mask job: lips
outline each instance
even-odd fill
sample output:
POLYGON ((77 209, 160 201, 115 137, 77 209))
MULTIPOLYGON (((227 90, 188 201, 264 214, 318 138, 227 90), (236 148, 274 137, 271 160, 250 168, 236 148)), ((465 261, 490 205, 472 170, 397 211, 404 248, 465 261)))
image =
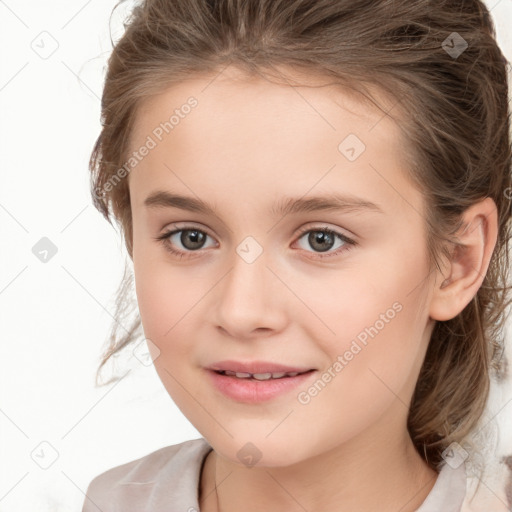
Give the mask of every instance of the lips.
POLYGON ((246 362, 230 360, 225 360, 214 363, 206 368, 218 372, 232 372, 232 374, 249 374, 252 376, 256 375, 275 374, 301 374, 316 369, 305 366, 291 366, 265 361, 252 361, 246 362))
MULTIPOLYGON (((257 404, 282 397, 283 399, 299 386, 306 386, 315 376, 317 372, 313 369, 289 377, 285 376, 278 378, 272 378, 271 375, 278 375, 278 373, 257 374, 243 373, 239 373, 232 376, 229 371, 222 371, 211 369, 206 369, 206 375, 213 387, 225 397, 236 402, 248 404, 257 404)), ((266 367, 275 367, 266 362, 266 367)), ((278 365, 281 369, 284 366, 278 365)))
POLYGON ((290 377, 294 377, 298 375, 302 375, 304 373, 309 373, 309 371, 305 372, 273 372, 259 373, 253 374, 245 372, 219 371, 213 370, 220 374, 233 377, 245 379, 253 379, 262 381, 264 380, 284 378, 290 377))

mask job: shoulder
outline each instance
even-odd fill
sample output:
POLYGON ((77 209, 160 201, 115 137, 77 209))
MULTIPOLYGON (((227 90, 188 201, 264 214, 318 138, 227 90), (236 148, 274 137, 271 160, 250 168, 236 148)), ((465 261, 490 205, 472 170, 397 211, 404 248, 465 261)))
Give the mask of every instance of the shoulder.
POLYGON ((157 500, 167 500, 176 494, 176 499, 182 499, 186 503, 191 503, 184 510, 193 505, 193 500, 197 498, 197 488, 199 481, 200 468, 205 457, 212 448, 204 438, 200 438, 161 448, 142 457, 109 469, 95 477, 89 484, 87 489, 82 512, 96 512, 100 510, 104 512, 122 510, 127 512, 133 510, 145 510, 146 504, 152 503, 152 510, 157 511, 157 500))

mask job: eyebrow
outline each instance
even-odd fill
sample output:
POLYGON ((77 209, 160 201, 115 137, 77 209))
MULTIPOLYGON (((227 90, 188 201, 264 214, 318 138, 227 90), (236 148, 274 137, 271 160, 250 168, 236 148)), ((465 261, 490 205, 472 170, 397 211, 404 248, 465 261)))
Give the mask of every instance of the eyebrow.
MULTIPOLYGON (((277 203, 271 208, 270 212, 273 216, 321 211, 340 211, 355 212, 372 211, 381 213, 385 213, 380 206, 370 201, 348 194, 334 194, 304 198, 284 198, 277 203)), ((161 190, 153 191, 145 200, 144 205, 148 208, 174 208, 211 215, 217 216, 215 209, 211 204, 200 199, 176 194, 161 190)))

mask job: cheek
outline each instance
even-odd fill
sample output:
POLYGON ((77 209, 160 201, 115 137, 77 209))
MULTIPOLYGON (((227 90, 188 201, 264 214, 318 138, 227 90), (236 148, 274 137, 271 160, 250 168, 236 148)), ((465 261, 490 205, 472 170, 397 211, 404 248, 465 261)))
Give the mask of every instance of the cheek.
POLYGON ((410 326, 416 315, 416 310, 411 304, 404 301, 392 308, 381 308, 375 303, 353 314, 346 323, 337 323, 342 334, 346 325, 347 334, 339 336, 337 342, 323 346, 329 354, 328 366, 322 369, 317 379, 309 388, 298 390, 302 394, 296 398, 297 403, 296 412, 302 416, 304 426, 313 418, 319 419, 329 417, 323 424, 322 438, 316 441, 319 446, 324 444, 326 439, 331 439, 334 446, 338 441, 349 439, 373 424, 390 409, 394 411, 396 421, 405 418, 416 381, 421 361, 421 341, 410 326), (379 313, 385 314, 379 319, 379 313))
POLYGON ((145 337, 151 341, 149 345, 154 367, 168 393, 176 404, 187 417, 197 413, 190 404, 190 392, 195 396, 194 383, 187 379, 187 366, 183 362, 190 360, 193 346, 190 342, 190 334, 198 324, 190 308, 199 300, 195 297, 189 297, 192 293, 186 285, 185 279, 164 266, 153 263, 147 266, 141 257, 134 266, 137 298, 145 337))
POLYGON ((343 401, 349 410, 359 409, 361 403, 376 403, 380 401, 393 400, 396 393, 406 402, 414 381, 414 375, 419 369, 425 347, 424 335, 428 318, 425 307, 427 288, 421 284, 422 276, 427 276, 425 264, 417 250, 406 259, 395 257, 384 258, 380 252, 380 265, 368 263, 365 273, 359 270, 341 275, 338 281, 332 281, 314 306, 332 332, 319 337, 318 330, 310 329, 309 336, 318 341, 328 355, 328 366, 324 369, 335 376, 325 387, 331 387, 333 394, 348 397, 343 401))
POLYGON ((388 350, 394 346, 398 348, 408 333, 418 336, 418 327, 422 324, 421 313, 424 309, 424 298, 425 288, 416 284, 421 280, 417 277, 424 274, 424 269, 417 263, 410 264, 400 261, 399 265, 390 263, 382 266, 383 253, 373 261, 359 262, 357 268, 343 268, 340 272, 320 273, 310 276, 307 280, 294 282, 294 292, 301 298, 307 307, 298 304, 295 314, 296 321, 306 330, 310 339, 322 339, 326 352, 340 354, 350 349, 352 343, 355 339, 362 347, 369 346, 372 340, 376 350, 388 350))
POLYGON ((179 333, 187 326, 187 312, 198 300, 191 286, 187 286, 187 281, 184 275, 177 270, 173 270, 163 259, 149 256, 150 251, 139 250, 136 245, 134 249, 134 264, 135 284, 137 300, 145 337, 150 339, 160 350, 160 357, 155 361, 155 365, 166 358, 170 349, 176 351, 180 349, 179 344, 172 340, 180 339, 179 333))

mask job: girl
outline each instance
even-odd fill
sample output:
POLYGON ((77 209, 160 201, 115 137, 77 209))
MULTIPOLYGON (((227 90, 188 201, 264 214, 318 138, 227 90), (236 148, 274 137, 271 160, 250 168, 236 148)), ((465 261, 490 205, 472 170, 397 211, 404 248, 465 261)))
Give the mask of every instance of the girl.
POLYGON ((109 61, 102 101, 102 130, 91 157, 93 201, 110 223, 113 215, 121 228, 133 266, 140 321, 111 344, 101 364, 136 339, 140 326, 161 382, 180 409, 204 437, 161 449, 94 477, 86 493, 83 511, 306 511, 455 512, 469 506, 466 485, 474 450, 469 440, 484 410, 492 372, 498 370, 503 328, 510 288, 507 284, 512 189, 506 62, 497 45, 490 14, 480 1, 337 0, 146 0, 136 7, 109 61))

